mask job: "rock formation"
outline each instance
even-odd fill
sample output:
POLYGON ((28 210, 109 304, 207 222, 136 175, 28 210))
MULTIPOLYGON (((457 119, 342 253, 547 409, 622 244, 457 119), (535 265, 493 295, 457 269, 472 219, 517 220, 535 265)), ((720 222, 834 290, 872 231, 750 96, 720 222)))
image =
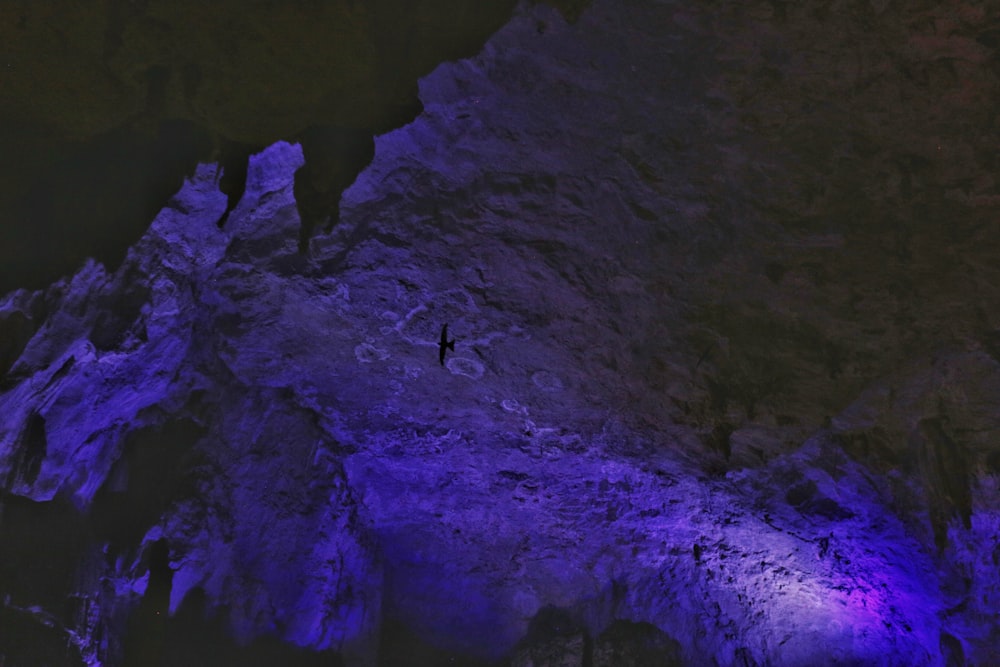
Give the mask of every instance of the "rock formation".
POLYGON ((303 190, 300 176, 325 170, 298 142, 280 141, 246 154, 246 181, 221 188, 214 162, 200 163, 116 269, 95 261, 44 289, 11 291, 0 302, 4 377, 0 403, 0 661, 9 664, 594 665, 990 665, 1000 656, 1000 341, 996 170, 997 18, 973 2, 709 3, 597 0, 572 23, 551 7, 522 5, 475 57, 442 64, 419 81, 421 112, 413 122, 375 137, 372 160, 340 197, 303 190), (301 198, 338 206, 337 223, 303 230, 301 198), (457 342, 440 366, 438 343, 443 324, 457 342))

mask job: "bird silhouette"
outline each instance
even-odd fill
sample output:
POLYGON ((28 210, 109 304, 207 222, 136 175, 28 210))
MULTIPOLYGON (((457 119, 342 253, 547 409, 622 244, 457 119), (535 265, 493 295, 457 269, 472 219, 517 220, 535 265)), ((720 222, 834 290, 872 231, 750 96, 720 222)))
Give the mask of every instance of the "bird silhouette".
POLYGON ((447 333, 448 325, 444 324, 442 328, 440 340, 438 344, 439 348, 439 360, 441 365, 444 366, 445 356, 448 349, 454 351, 455 340, 453 339, 449 341, 447 333))

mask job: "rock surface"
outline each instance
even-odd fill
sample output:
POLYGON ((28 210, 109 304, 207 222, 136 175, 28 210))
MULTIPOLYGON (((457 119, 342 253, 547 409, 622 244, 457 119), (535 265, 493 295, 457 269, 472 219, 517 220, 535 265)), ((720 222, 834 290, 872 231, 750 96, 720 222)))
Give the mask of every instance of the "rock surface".
POLYGON ((599 0, 572 26, 546 7, 524 8, 475 58, 441 66, 420 82, 424 112, 411 124, 378 137, 374 162, 342 196, 340 222, 301 253, 293 174, 304 163, 299 146, 279 142, 250 159, 245 195, 221 229, 215 223, 228 204, 211 165, 201 165, 113 274, 96 263, 43 291, 9 293, 0 310, 14 334, 0 407, 2 617, 0 653, 15 661, 46 649, 70 664, 193 664, 193 658, 262 663, 593 665, 988 665, 1000 652, 1000 453, 1000 354, 998 344, 994 168, 982 147, 995 134, 992 18, 972 5, 853 3, 822 10, 815 3, 715 5, 599 0), (440 366, 436 344, 444 323, 458 342, 440 366))
MULTIPOLYGON (((88 256, 115 268, 198 161, 217 160, 226 168, 219 187, 238 200, 248 155, 278 140, 300 141, 312 165, 300 174, 298 201, 306 233, 334 209, 340 193, 370 160, 370 137, 410 122, 420 110, 416 81, 442 61, 472 55, 510 18, 516 0, 481 0, 472 6, 462 0, 356 2, 352 0, 282 3, 257 0, 216 0, 210 4, 181 0, 97 0, 84 6, 70 0, 14 1, 0 5, 0 165, 0 290, 42 287, 77 270, 88 256)), ((579 14, 586 0, 550 0, 569 18, 579 14)))

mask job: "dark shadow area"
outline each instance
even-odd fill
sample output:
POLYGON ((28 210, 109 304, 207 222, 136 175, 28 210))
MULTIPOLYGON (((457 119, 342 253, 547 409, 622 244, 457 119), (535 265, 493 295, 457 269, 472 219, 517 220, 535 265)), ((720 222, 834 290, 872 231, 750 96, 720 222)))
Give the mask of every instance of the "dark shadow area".
POLYGON ((309 128, 296 137, 302 148, 305 164, 296 171, 294 181, 294 194, 301 222, 299 246, 301 252, 307 251, 309 240, 317 227, 324 226, 327 232, 339 221, 339 205, 342 192, 356 179, 358 174, 373 160, 375 147, 371 130, 324 126, 315 126, 309 128))
MULTIPOLYGON (((33 607, 45 610, 44 614, 30 614, 3 612, 18 627, 32 627, 44 624, 38 619, 45 618, 57 628, 71 625, 75 607, 71 595, 76 589, 79 562, 91 543, 89 532, 79 513, 71 504, 60 501, 37 502, 18 496, 2 493, 0 497, 0 610, 8 605, 22 609, 33 607)), ((11 650, 11 646, 27 651, 36 639, 38 650, 46 650, 53 630, 40 627, 17 636, 0 631, 0 655, 11 650)), ((10 627, 0 621, 0 628, 10 627)))
POLYGON ((247 180, 247 173, 250 156, 260 151, 262 147, 244 143, 226 140, 222 140, 219 149, 219 160, 218 165, 221 173, 218 179, 218 184, 220 191, 227 196, 227 207, 218 222, 219 227, 224 227, 229 215, 239 202, 245 192, 247 180))
POLYGON ((832 437, 838 448, 852 458, 879 472, 884 473, 903 464, 905 459, 896 451, 889 436, 882 427, 876 426, 870 429, 844 432, 833 432, 832 437))
POLYGON ((0 375, 5 375, 21 354, 31 337, 37 330, 32 320, 22 312, 16 311, 0 317, 0 375))
POLYGON ((0 665, 15 667, 31 667, 35 666, 58 667, 73 667, 85 665, 78 650, 69 640, 64 630, 58 627, 51 627, 46 624, 47 619, 40 618, 33 613, 0 606, 0 665))
POLYGON ((53 147, 52 166, 39 174, 0 216, 19 223, 0 225, 0 293, 18 287, 44 287, 59 275, 67 275, 77 270, 87 257, 94 257, 113 270, 121 263, 129 246, 138 239, 167 201, 181 186, 185 177, 191 175, 198 162, 211 157, 212 139, 204 129, 189 121, 162 121, 151 134, 130 128, 122 128, 97 137, 85 144, 53 147))
POLYGON ((965 446, 951 437, 947 429, 948 420, 942 417, 922 419, 911 441, 912 459, 922 480, 930 512, 930 519, 937 547, 942 550, 947 542, 948 523, 954 518, 958 518, 966 529, 971 529, 972 497, 970 486, 970 473, 965 446))
POLYGON ((141 602, 129 620, 124 643, 124 657, 123 664, 127 667, 142 667, 163 664, 163 658, 166 647, 166 628, 169 617, 168 613, 173 574, 169 561, 169 544, 164 538, 151 545, 143 556, 149 573, 147 586, 141 602))
POLYGON ((5 485, 9 488, 19 483, 27 485, 33 484, 37 478, 46 454, 47 442, 45 419, 39 412, 32 411, 28 416, 23 426, 15 447, 15 462, 12 469, 12 479, 5 485))
POLYGON ((479 661, 469 657, 455 654, 428 644, 404 624, 394 620, 384 620, 382 625, 379 649, 379 665, 386 667, 452 667, 459 665, 466 667, 500 667, 501 663, 479 661))
POLYGON ((621 620, 617 620, 594 641, 592 663, 594 667, 682 667, 681 644, 652 624, 641 622, 637 623, 621 620))
POLYGON ((166 614, 172 576, 166 557, 165 548, 157 542, 150 554, 150 587, 129 624, 124 665, 128 667, 214 667, 222 665, 237 665, 253 667, 268 667, 279 665, 293 667, 341 667, 342 661, 337 653, 311 651, 285 643, 274 637, 259 638, 245 645, 240 645, 232 639, 227 628, 227 610, 207 612, 204 590, 196 588, 189 591, 173 618, 166 614))
POLYGON ((574 614, 564 609, 549 606, 541 609, 532 620, 524 638, 518 645, 510 662, 511 667, 527 667, 531 665, 578 665, 582 667, 679 667, 683 664, 680 643, 652 624, 622 620, 616 620, 595 639, 591 638, 587 630, 574 614))
MULTIPOLYGON (((13 310, 0 317, 0 377, 4 376, 20 356, 27 344, 40 327, 46 316, 45 300, 36 295, 23 310, 13 310)), ((0 384, 0 390, 4 385, 0 384)))
POLYGON ((966 663, 964 652, 961 642, 956 638, 950 634, 942 631, 940 634, 940 646, 942 657, 944 667, 963 667, 966 663))
POLYGON ((592 657, 592 641, 583 624, 569 611, 551 606, 547 606, 538 611, 530 623, 527 633, 515 650, 511 665, 518 667, 547 664, 570 664, 585 667, 593 667, 592 657))
POLYGON ((195 492, 193 479, 185 474, 191 467, 193 446, 204 434, 204 429, 191 420, 174 420, 161 426, 142 429, 128 436, 121 456, 115 463, 107 480, 96 495, 91 512, 91 518, 95 533, 101 540, 109 541, 113 554, 136 548, 149 528, 157 522, 172 502, 195 492))
POLYGON ((134 268, 130 266, 122 282, 124 288, 114 291, 109 295, 98 297, 103 303, 89 336, 90 340, 98 350, 105 351, 119 349, 131 333, 138 342, 146 342, 147 336, 144 324, 140 320, 142 307, 150 300, 150 290, 144 276, 136 275, 134 268))

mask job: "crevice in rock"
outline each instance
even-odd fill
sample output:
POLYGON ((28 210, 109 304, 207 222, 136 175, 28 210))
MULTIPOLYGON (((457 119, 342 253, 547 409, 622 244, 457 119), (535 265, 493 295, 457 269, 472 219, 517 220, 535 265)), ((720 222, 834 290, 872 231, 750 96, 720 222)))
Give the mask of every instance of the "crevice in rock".
POLYGON ((124 645, 124 657, 123 664, 127 667, 138 667, 155 664, 159 664, 167 646, 166 639, 166 625, 169 618, 169 604, 174 572, 170 565, 170 549, 167 539, 159 539, 148 548, 143 556, 148 572, 146 589, 139 605, 129 620, 124 645))
POLYGON ((150 298, 150 289, 144 277, 129 271, 122 280, 124 287, 110 295, 99 312, 91 329, 89 339, 99 351, 108 351, 120 348, 125 341, 130 331, 141 342, 146 342, 147 338, 145 327, 140 318, 143 307, 147 304, 150 298))
POLYGON ((962 644, 958 639, 949 633, 942 631, 940 635, 940 646, 942 658, 942 664, 946 667, 965 667, 966 661, 962 644))
POLYGON ((822 494, 813 480, 805 480, 790 487, 785 495, 786 502, 803 514, 809 516, 818 516, 831 521, 837 521, 850 518, 855 515, 830 498, 822 494))
POLYGON ((340 220, 339 204, 342 193, 371 161, 376 153, 372 130, 317 125, 306 129, 296 137, 302 148, 305 164, 297 170, 294 177, 294 195, 300 218, 299 250, 304 253, 308 250, 309 241, 316 228, 323 226, 327 232, 340 220))
POLYGON ((46 455, 47 446, 46 423, 45 418, 36 411, 32 411, 25 421, 15 447, 17 453, 15 463, 12 467, 11 474, 13 478, 13 484, 7 484, 8 488, 19 483, 29 486, 33 484, 37 478, 46 455))
POLYGON ((221 139, 219 147, 219 162, 218 167, 221 172, 218 177, 218 184, 220 191, 227 196, 227 204, 224 212, 217 223, 220 228, 224 226, 230 214, 234 210, 245 193, 248 175, 247 173, 250 157, 261 148, 251 144, 221 139))

